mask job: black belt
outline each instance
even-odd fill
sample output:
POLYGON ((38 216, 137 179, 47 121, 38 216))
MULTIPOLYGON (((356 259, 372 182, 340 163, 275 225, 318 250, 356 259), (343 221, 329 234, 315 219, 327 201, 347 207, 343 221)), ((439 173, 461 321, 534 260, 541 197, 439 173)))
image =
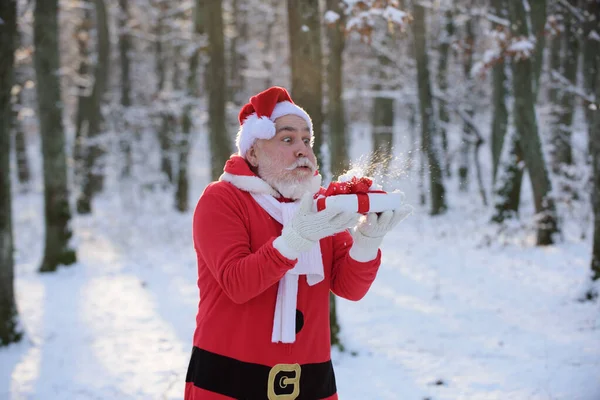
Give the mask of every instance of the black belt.
POLYGON ((282 399, 313 400, 326 398, 335 394, 336 390, 335 378, 331 361, 319 363, 299 365, 295 364, 278 364, 272 367, 259 364, 244 362, 194 347, 186 377, 186 382, 191 382, 197 387, 214 392, 240 400, 267 400, 282 399))

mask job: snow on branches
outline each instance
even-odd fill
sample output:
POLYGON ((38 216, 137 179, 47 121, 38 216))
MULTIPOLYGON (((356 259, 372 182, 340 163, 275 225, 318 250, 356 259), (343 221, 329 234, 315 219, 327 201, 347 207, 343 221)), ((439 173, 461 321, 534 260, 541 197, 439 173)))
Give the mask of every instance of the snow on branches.
POLYGON ((511 57, 517 61, 530 58, 535 48, 536 39, 534 37, 514 36, 513 37, 508 27, 499 26, 488 34, 488 48, 483 54, 480 60, 473 65, 471 72, 471 76, 484 76, 488 70, 498 63, 503 62, 505 57, 511 57))
MULTIPOLYGON (((495 28, 486 34, 487 41, 486 46, 487 48, 481 56, 480 60, 474 64, 470 74, 473 76, 484 76, 488 70, 498 63, 503 62, 505 57, 512 57, 517 61, 524 59, 530 58, 535 49, 536 39, 532 36, 528 38, 523 36, 515 36, 511 33, 509 23, 488 13, 487 17, 490 21, 496 24, 495 28)), ((561 13, 554 13, 548 15, 543 34, 549 38, 553 37, 562 33, 564 29, 561 13)))
MULTIPOLYGON (((405 26, 412 21, 412 16, 408 13, 399 9, 399 2, 396 0, 344 0, 342 3, 342 11, 346 17, 346 21, 344 29, 347 34, 351 32, 357 32, 360 36, 362 40, 366 40, 369 44, 375 28, 376 19, 382 18, 387 21, 389 31, 392 34, 397 26, 402 32, 405 26)), ((340 15, 332 10, 328 10, 324 16, 325 23, 329 25, 337 23, 340 19, 340 15)))

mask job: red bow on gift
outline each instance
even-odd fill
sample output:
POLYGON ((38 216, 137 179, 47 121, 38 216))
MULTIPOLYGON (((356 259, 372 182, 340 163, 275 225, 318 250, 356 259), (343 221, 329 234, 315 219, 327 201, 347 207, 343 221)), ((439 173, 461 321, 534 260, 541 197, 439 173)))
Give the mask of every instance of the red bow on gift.
POLYGON ((317 210, 320 211, 326 208, 325 198, 331 196, 353 194, 357 195, 358 201, 358 212, 364 214, 368 213, 370 207, 368 193, 385 193, 384 191, 378 190, 369 190, 373 183, 372 179, 365 177, 358 178, 353 176, 350 181, 342 182, 331 182, 322 197, 317 200, 317 210))
POLYGON ((328 187, 325 193, 325 196, 330 196, 342 194, 364 194, 368 193, 373 181, 366 177, 356 178, 358 177, 352 177, 350 181, 342 182, 331 182, 328 187))

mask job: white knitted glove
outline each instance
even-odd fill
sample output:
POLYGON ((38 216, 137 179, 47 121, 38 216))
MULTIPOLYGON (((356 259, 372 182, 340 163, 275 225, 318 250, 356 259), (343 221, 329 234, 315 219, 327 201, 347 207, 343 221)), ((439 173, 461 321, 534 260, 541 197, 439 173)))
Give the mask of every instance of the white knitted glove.
POLYGON ((359 262, 366 262, 375 259, 384 236, 400 222, 413 212, 413 207, 406 204, 393 211, 385 211, 378 216, 377 213, 368 213, 366 218, 362 219, 355 229, 351 230, 354 241, 349 253, 350 257, 359 262))
POLYGON ((359 213, 343 211, 338 208, 331 207, 319 212, 312 211, 312 208, 314 203, 313 196, 308 193, 302 197, 297 211, 293 218, 283 229, 281 236, 275 239, 273 245, 281 254, 290 259, 294 259, 298 257, 300 253, 308 250, 317 242, 321 239, 335 234, 356 225, 360 217, 359 213))

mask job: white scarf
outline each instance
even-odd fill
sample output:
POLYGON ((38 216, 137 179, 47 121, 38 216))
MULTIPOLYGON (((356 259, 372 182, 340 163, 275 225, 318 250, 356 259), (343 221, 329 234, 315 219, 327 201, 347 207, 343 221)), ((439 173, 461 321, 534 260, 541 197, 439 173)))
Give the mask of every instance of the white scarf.
MULTIPOLYGON (((296 266, 287 272, 279 282, 274 317, 272 336, 272 342, 294 343, 295 339, 296 327, 296 312, 299 275, 306 275, 307 283, 312 286, 324 280, 324 269, 319 241, 309 250, 300 254, 296 266)), ((270 195, 252 193, 252 197, 269 215, 284 226, 292 219, 298 206, 298 202, 288 203, 280 202, 270 195)))

